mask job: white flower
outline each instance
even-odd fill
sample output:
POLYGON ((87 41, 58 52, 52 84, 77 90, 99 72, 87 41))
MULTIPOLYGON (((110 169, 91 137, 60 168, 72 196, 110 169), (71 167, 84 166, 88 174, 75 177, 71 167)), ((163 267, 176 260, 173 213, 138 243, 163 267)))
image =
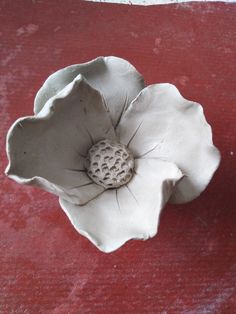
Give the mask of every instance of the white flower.
POLYGON ((146 239, 156 234, 161 210, 168 200, 174 203, 183 203, 193 200, 205 189, 220 162, 220 154, 213 145, 211 128, 207 123, 200 105, 182 97, 176 87, 170 84, 155 84, 144 88, 143 78, 130 63, 117 57, 100 57, 85 64, 73 65, 58 71, 48 78, 37 94, 34 107, 35 115, 18 119, 9 130, 7 138, 7 151, 9 163, 5 173, 11 178, 20 183, 38 186, 59 196, 61 206, 78 232, 86 237, 100 249, 105 252, 114 251, 130 239, 146 239))

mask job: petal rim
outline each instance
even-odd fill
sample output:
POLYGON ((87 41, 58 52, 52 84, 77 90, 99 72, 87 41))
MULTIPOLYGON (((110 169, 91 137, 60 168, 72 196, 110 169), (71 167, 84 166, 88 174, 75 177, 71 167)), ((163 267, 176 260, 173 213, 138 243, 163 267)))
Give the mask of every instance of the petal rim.
MULTIPOLYGON (((204 174, 205 178, 201 175, 196 175, 196 179, 190 179, 194 182, 199 184, 198 180, 201 176, 202 183, 198 186, 192 184, 192 193, 183 191, 182 188, 184 181, 188 181, 188 172, 185 172, 185 168, 174 158, 170 158, 167 154, 162 156, 158 152, 160 146, 159 143, 156 151, 158 155, 154 155, 155 148, 151 149, 143 154, 138 154, 136 151, 136 157, 141 157, 144 155, 149 154, 151 158, 161 158, 176 163, 182 170, 186 174, 186 178, 176 185, 174 193, 170 200, 171 203, 183 204, 192 201, 202 193, 210 182, 215 172, 219 166, 221 158, 220 153, 213 143, 212 134, 212 129, 205 117, 203 107, 198 103, 184 98, 175 85, 168 83, 159 83, 157 84, 153 84, 146 87, 142 90, 132 102, 122 118, 124 119, 118 127, 117 131, 121 141, 123 144, 127 144, 128 140, 123 138, 125 133, 122 134, 122 128, 125 129, 127 125, 136 124, 129 119, 132 119, 131 113, 135 116, 136 114, 136 121, 140 120, 140 126, 142 123, 139 111, 144 115, 145 110, 148 112, 147 106, 144 110, 142 106, 144 101, 144 96, 147 104, 148 103, 147 99, 152 102, 155 97, 155 93, 159 93, 159 100, 164 96, 160 93, 166 93, 164 97, 172 97, 173 106, 171 115, 179 114, 183 110, 182 117, 184 112, 184 111, 190 108, 196 112, 196 114, 191 114, 191 119, 194 117, 200 120, 196 122, 201 126, 201 130, 205 133, 205 139, 203 141, 195 139, 193 140, 198 142, 203 152, 203 144, 205 145, 205 154, 209 156, 204 158, 211 160, 211 165, 209 174, 204 174), (205 143, 207 138, 207 143, 204 144, 205 143), (181 109, 180 103, 182 107, 181 109)), ((168 116, 168 112, 162 111, 167 109, 158 105, 157 110, 152 106, 152 110, 154 114, 158 115, 161 120, 161 114, 168 116)), ((171 104, 169 104, 165 107, 170 108, 171 104)), ((192 121, 185 117, 186 121, 192 121)), ((192 166, 192 172, 194 167, 194 163, 192 166)), ((189 180, 189 190, 191 183, 189 180)), ((173 146, 172 142, 169 147, 173 146)), ((142 129, 143 124, 139 131, 142 129)), ((146 134, 148 133, 146 128, 146 134)), ((144 158, 150 158, 148 156, 144 158)), ((177 157, 178 153, 175 154, 177 157)))
MULTIPOLYGON (((14 145, 15 144, 11 142, 13 137, 18 128, 22 128, 22 123, 25 121, 42 121, 49 120, 55 111, 55 107, 54 102, 65 98, 71 93, 76 86, 82 82, 86 84, 91 87, 83 77, 82 75, 79 75, 59 93, 53 97, 49 99, 44 107, 37 115, 33 116, 28 116, 19 118, 12 124, 7 133, 6 140, 6 152, 8 160, 8 164, 5 170, 5 175, 20 184, 31 185, 41 188, 49 192, 63 197, 74 204, 78 204, 82 205, 93 199, 97 196, 104 192, 105 189, 101 186, 92 181, 88 176, 88 178, 91 182, 91 186, 88 193, 83 193, 79 192, 79 186, 77 191, 73 188, 70 189, 57 184, 52 182, 46 178, 38 175, 34 175, 28 178, 21 175, 15 173, 14 164, 16 164, 15 160, 17 161, 12 150, 14 145), (87 194, 91 193, 91 196, 83 196, 83 194, 89 195, 87 194), (75 192, 81 196, 76 196, 75 192)), ((92 88, 96 93, 101 94, 93 88, 92 88)), ((113 130, 114 136, 116 136, 111 124, 112 130, 108 132, 113 130)), ((104 106, 104 113, 106 112, 106 108, 104 106)), ((80 187, 83 188, 84 184, 80 187)))
POLYGON ((58 70, 50 75, 45 81, 38 91, 34 101, 34 113, 36 114, 41 111, 46 101, 51 97, 58 93, 63 87, 71 82, 77 75, 82 74, 87 80, 90 85, 101 93, 110 111, 110 115, 114 126, 116 126, 118 121, 124 110, 126 110, 129 104, 145 86, 145 83, 143 78, 139 71, 128 61, 120 57, 112 56, 101 56, 84 63, 70 65, 58 70), (109 83, 110 80, 114 81, 113 86, 113 93, 115 93, 116 102, 112 101, 111 100, 110 90, 113 82, 109 83), (102 79, 109 75, 109 80, 104 82, 101 80, 97 81, 98 75, 102 79), (117 63, 120 63, 120 68, 124 71, 122 72, 118 71, 117 63), (118 86, 122 82, 123 89, 119 89, 118 86), (124 99, 122 97, 126 95, 124 99))
POLYGON ((101 251, 105 253, 109 253, 118 249, 132 239, 144 240, 154 237, 158 231, 159 221, 161 213, 170 196, 174 186, 183 176, 182 172, 175 164, 157 159, 147 160, 136 160, 137 169, 136 178, 128 184, 129 187, 124 186, 118 189, 108 190, 96 199, 83 206, 75 206, 59 197, 59 202, 64 212, 75 229, 78 233, 85 237, 97 247, 101 251), (152 165, 156 165, 155 169, 159 169, 159 178, 158 183, 155 183, 156 174, 149 175, 152 170, 152 165), (149 181, 149 190, 139 197, 140 187, 143 191, 143 186, 147 185, 149 181), (160 191, 157 193, 153 193, 157 186, 160 191), (120 197, 118 202, 117 195, 117 191, 120 191, 120 197), (138 203, 132 198, 138 195, 138 203), (124 202, 129 205, 124 205, 124 202), (152 196, 149 200, 150 194, 152 196), (131 188, 131 194, 129 193, 131 188))

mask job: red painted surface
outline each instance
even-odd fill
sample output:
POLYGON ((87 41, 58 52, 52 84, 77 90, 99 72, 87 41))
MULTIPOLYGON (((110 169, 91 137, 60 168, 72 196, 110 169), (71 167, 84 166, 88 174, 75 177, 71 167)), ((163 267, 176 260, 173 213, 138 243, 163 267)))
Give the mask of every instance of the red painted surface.
POLYGON ((1 63, 0 90, 1 94, 0 111, 1 175, 0 208, 0 313, 185 313, 236 313, 236 200, 235 196, 236 176, 235 158, 236 154, 235 126, 236 100, 236 85, 235 54, 236 48, 235 23, 236 5, 219 3, 203 4, 189 4, 149 7, 141 7, 57 0, 25 1, 2 0, 0 13, 1 63), (158 236, 145 242, 131 241, 118 251, 108 255, 101 253, 74 230, 60 208, 56 197, 34 188, 21 186, 2 175, 7 163, 4 146, 6 132, 16 118, 32 113, 34 95, 48 75, 64 66, 89 60, 99 55, 116 55, 127 59, 136 66, 146 79, 147 84, 158 82, 175 83, 185 97, 203 104, 207 118, 213 128, 215 145, 221 150, 223 159, 220 168, 207 190, 196 200, 189 204, 166 207, 162 215, 158 236))

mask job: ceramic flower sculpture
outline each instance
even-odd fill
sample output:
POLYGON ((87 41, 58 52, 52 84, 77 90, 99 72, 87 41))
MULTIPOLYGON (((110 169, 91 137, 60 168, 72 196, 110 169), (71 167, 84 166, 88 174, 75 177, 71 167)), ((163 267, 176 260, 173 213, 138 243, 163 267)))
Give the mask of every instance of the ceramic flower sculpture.
POLYGON ((7 138, 7 153, 9 161, 6 173, 9 177, 19 183, 37 186, 59 196, 60 205, 77 231, 86 237, 103 252, 110 252, 117 249, 130 239, 147 239, 156 235, 161 210, 168 201, 181 204, 193 200, 204 190, 212 177, 220 162, 220 154, 212 142, 212 131, 205 119, 201 105, 183 98, 175 86, 170 84, 156 84, 145 87, 143 78, 129 62, 117 57, 99 57, 89 62, 64 68, 51 75, 37 93, 34 106, 35 115, 18 119, 9 130, 7 138))

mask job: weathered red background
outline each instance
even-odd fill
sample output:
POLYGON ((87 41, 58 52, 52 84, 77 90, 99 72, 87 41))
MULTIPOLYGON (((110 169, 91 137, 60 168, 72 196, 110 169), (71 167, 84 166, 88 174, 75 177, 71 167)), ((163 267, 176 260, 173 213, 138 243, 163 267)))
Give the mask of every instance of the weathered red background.
POLYGON ((236 313, 236 166, 235 162, 236 152, 235 128, 236 112, 236 69, 235 64, 236 32, 236 4, 213 3, 168 5, 144 7, 57 0, 1 1, 0 20, 1 56, 0 103, 1 178, 0 213, 0 313, 155 313, 236 313), (60 208, 56 197, 37 189, 21 186, 5 177, 3 172, 7 164, 5 153, 5 134, 16 118, 32 114, 34 95, 48 75, 58 69, 70 64, 84 62, 100 55, 114 55, 123 57, 133 63, 145 77, 147 84, 158 82, 175 83, 185 97, 203 104, 207 118, 213 128, 215 143, 222 153, 222 163, 209 187, 198 199, 188 204, 176 206, 167 206, 163 212, 158 236, 145 242, 131 241, 115 253, 107 255, 100 252, 75 231, 60 208))

